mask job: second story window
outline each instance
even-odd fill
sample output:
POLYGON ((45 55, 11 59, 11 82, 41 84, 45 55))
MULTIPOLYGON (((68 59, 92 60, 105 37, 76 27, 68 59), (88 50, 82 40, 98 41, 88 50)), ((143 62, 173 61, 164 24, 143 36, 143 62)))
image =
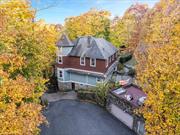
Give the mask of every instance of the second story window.
POLYGON ((85 57, 80 57, 80 65, 85 66, 85 57))
POLYGON ((114 61, 114 53, 112 56, 112 61, 114 61))
POLYGON ((108 67, 109 61, 108 63, 108 58, 106 61, 106 67, 108 67))
POLYGON ((58 56, 58 62, 59 64, 63 64, 63 58, 60 54, 60 56, 58 56))
POLYGON ((92 58, 90 60, 90 66, 92 67, 96 67, 96 59, 92 58))
POLYGON ((111 62, 111 58, 110 56, 108 61, 109 61, 110 64, 111 62))
POLYGON ((115 56, 116 59, 118 57, 118 53, 116 51, 115 56))

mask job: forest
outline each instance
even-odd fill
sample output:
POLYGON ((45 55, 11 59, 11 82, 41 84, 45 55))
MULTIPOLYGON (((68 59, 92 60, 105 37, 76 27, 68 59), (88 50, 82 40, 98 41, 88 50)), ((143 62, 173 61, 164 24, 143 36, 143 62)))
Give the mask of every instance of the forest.
POLYGON ((64 25, 47 24, 42 20, 36 20, 36 10, 31 7, 31 1, 27 0, 0 0, 0 134, 40 134, 39 124, 47 121, 41 112, 43 107, 40 103, 40 97, 46 89, 46 85, 51 75, 53 65, 55 61, 56 53, 56 48, 55 44, 62 33, 66 32, 72 41, 79 36, 90 35, 96 37, 102 37, 109 41, 118 48, 124 46, 134 55, 138 63, 136 67, 136 81, 141 86, 148 97, 144 105, 137 113, 141 114, 146 119, 145 126, 147 134, 170 135, 176 135, 180 133, 180 109, 179 105, 180 89, 180 13, 180 5, 179 0, 160 0, 154 7, 150 8, 147 5, 138 3, 133 5, 128 8, 122 17, 116 17, 110 19, 111 14, 109 11, 92 9, 87 12, 80 15, 66 18, 64 25))

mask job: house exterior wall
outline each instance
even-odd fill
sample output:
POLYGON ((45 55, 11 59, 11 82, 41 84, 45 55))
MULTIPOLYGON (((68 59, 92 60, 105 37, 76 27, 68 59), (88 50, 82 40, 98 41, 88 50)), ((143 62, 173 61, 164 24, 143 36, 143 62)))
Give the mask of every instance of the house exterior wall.
POLYGON ((91 67, 90 64, 90 58, 86 58, 85 63, 86 63, 85 66, 80 65, 80 57, 79 57, 63 56, 63 62, 62 64, 58 64, 58 62, 56 66, 60 68, 72 68, 79 69, 83 70, 92 71, 98 72, 105 73, 110 66, 116 61, 116 59, 111 62, 107 68, 106 65, 106 60, 104 60, 96 59, 96 67, 91 67))
POLYGON ((71 68, 85 70, 99 72, 104 73, 106 71, 105 64, 105 60, 96 60, 96 67, 91 67, 90 64, 90 59, 88 58, 87 57, 85 61, 86 65, 84 66, 80 65, 80 59, 81 58, 77 57, 63 56, 63 64, 57 64, 57 67, 62 68, 71 68))
POLYGON ((76 82, 83 83, 87 83, 88 84, 87 80, 86 79, 86 75, 83 75, 75 73, 69 73, 70 75, 70 80, 76 82))
MULTIPOLYGON (((62 89, 62 86, 65 86, 61 83, 76 83, 76 88, 84 88, 82 87, 86 88, 85 85, 90 86, 95 86, 97 83, 97 79, 100 79, 102 82, 104 79, 104 78, 96 76, 84 74, 73 73, 68 71, 68 70, 61 68, 57 68, 57 74, 58 82, 60 82, 59 85, 61 84, 61 86, 61 87, 58 88, 62 89), (59 72, 60 71, 62 71, 62 77, 60 77, 59 72)), ((68 88, 69 90, 69 85, 68 88)))

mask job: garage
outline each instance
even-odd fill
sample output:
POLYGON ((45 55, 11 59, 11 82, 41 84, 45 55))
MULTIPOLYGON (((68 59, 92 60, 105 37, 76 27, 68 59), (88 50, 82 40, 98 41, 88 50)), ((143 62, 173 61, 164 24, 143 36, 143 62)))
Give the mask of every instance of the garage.
POLYGON ((121 121, 131 129, 132 129, 133 125, 133 117, 127 113, 125 112, 121 109, 116 106, 117 105, 112 104, 110 105, 111 111, 111 113, 117 118, 121 121))
POLYGON ((133 130, 139 135, 143 135, 145 134, 144 123, 144 118, 140 116, 139 116, 133 111, 136 109, 137 109, 143 105, 144 101, 146 98, 146 94, 137 86, 133 84, 131 84, 129 85, 123 86, 110 91, 108 94, 107 100, 107 104, 106 106, 108 111, 113 115, 119 120, 122 122, 128 127, 133 130))

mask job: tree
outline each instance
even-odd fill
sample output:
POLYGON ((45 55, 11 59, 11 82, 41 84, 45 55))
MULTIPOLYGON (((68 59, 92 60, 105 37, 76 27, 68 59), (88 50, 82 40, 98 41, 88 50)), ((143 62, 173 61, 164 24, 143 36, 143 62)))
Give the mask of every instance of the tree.
POLYGON ((142 28, 144 32, 141 40, 145 43, 144 45, 146 49, 145 53, 140 54, 136 53, 136 57, 138 61, 137 70, 137 81, 143 89, 147 95, 147 99, 143 107, 138 112, 142 113, 145 119, 145 126, 147 134, 161 134, 159 135, 170 134, 175 135, 180 133, 179 114, 179 108, 180 86, 180 77, 179 73, 180 69, 179 60, 180 56, 179 35, 179 28, 180 26, 179 21, 180 17, 178 13, 180 7, 178 1, 174 0, 162 0, 152 8, 145 16, 144 20, 144 24, 142 28))
POLYGON ((143 89, 147 95, 147 99, 144 106, 140 111, 143 115, 146 120, 145 122, 146 124, 146 129, 147 133, 152 134, 170 134, 175 135, 179 133, 179 128, 180 130, 179 123, 179 108, 180 86, 180 77, 179 73, 180 69, 179 63, 180 51, 179 52, 180 47, 176 45, 164 45, 166 46, 157 47, 153 47, 149 49, 148 50, 148 55, 146 58, 146 62, 144 68, 144 70, 137 71, 137 77, 139 85, 142 86, 143 89))
POLYGON ((148 9, 147 5, 140 4, 136 3, 137 4, 133 5, 129 8, 126 11, 122 18, 114 18, 116 19, 112 21, 111 25, 110 34, 110 38, 111 42, 117 46, 118 47, 124 45, 129 48, 129 50, 133 51, 136 47, 138 44, 140 40, 142 23, 142 19, 147 11, 148 11, 148 9), (115 24, 114 22, 115 20, 115 24))
POLYGON ((42 106, 38 103, 40 103, 39 99, 45 89, 45 83, 48 78, 43 78, 51 66, 54 60, 56 50, 54 45, 58 34, 54 26, 50 25, 47 25, 41 21, 37 22, 34 21, 35 14, 35 10, 30 7, 29 1, 23 0, 2 0, 0 6, 0 72, 0 128, 1 126, 0 134, 38 134, 39 131, 38 126, 45 120, 41 113, 42 106))
POLYGON ((92 9, 86 13, 83 14, 79 16, 67 18, 65 21, 65 29, 70 38, 71 39, 73 40, 79 36, 92 35, 90 36, 101 37, 107 39, 109 38, 109 28, 110 22, 109 17, 110 13, 107 11, 100 11, 93 9, 92 9))

